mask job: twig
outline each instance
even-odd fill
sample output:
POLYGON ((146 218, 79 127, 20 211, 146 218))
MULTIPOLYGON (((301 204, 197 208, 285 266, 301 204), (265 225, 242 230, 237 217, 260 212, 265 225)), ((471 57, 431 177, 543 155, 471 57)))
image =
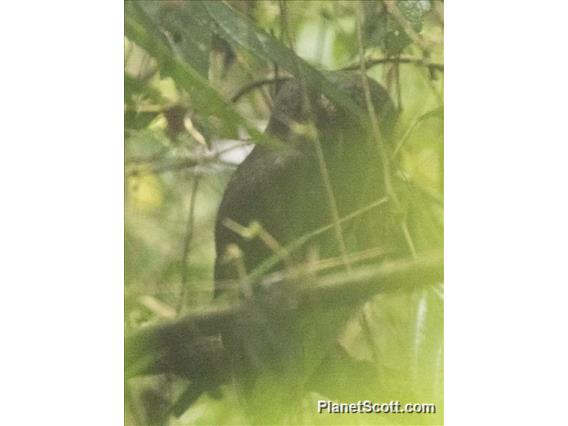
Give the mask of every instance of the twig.
MULTIPOLYGON (((444 72, 444 64, 431 62, 426 58, 407 56, 401 56, 396 58, 394 57, 369 58, 365 60, 365 68, 368 69, 378 65, 398 62, 400 64, 411 64, 426 67, 437 71, 444 72)), ((235 93, 231 98, 231 102, 235 103, 251 91, 262 86, 272 84, 278 84, 293 79, 293 77, 287 76, 282 77, 276 76, 275 77, 256 80, 244 86, 235 93)), ((359 61, 358 63, 346 66, 339 69, 345 71, 351 71, 360 69, 359 61)))
MULTIPOLYGON (((439 71, 444 72, 444 65, 439 63, 431 62, 426 58, 417 57, 411 56, 403 56, 397 57, 392 57, 370 58, 365 59, 365 68, 368 69, 374 66, 388 63, 411 64, 423 66, 439 71)), ((351 70, 356 70, 360 69, 360 62, 347 66, 340 69, 348 71, 351 70)))
MULTIPOLYGON (((337 200, 332 187, 330 174, 319 138, 317 136, 312 139, 316 149, 316 156, 320 173, 326 192, 329 209, 333 220, 334 232, 346 269, 350 270, 351 266, 347 254, 347 248, 343 231, 340 220, 339 211, 337 200)), ((299 76, 299 81, 301 85, 303 100, 307 108, 308 123, 315 123, 314 116, 310 100, 308 96, 305 81, 300 71, 301 69, 297 55, 293 55, 296 71, 295 75, 299 76)), ((286 2, 283 0, 279 0, 280 10, 282 16, 283 32, 287 39, 289 47, 294 52, 293 40, 290 34, 288 24, 286 2)))
POLYGON ((396 57, 395 68, 395 82, 396 86, 397 100, 398 112, 401 113, 403 108, 402 105, 402 92, 400 78, 400 63, 399 58, 400 54, 396 57))
POLYGON ((401 229, 403 233, 404 237, 409 249, 412 256, 416 258, 417 254, 414 242, 408 228, 408 224, 406 216, 406 214, 401 221, 401 229))
POLYGON ((417 127, 420 124, 425 120, 436 116, 441 111, 443 112, 442 108, 437 108, 439 109, 432 110, 415 118, 410 126, 408 126, 406 130, 400 139, 397 143, 391 155, 391 160, 394 160, 399 153, 402 147, 407 141, 412 133, 417 127))
MULTIPOLYGON (((245 143, 244 143, 231 146, 225 149, 204 155, 177 160, 173 160, 167 163, 149 166, 141 166, 133 169, 127 172, 127 177, 148 174, 157 174, 165 172, 176 171, 194 167, 213 162, 218 162, 224 164, 228 164, 220 160, 220 156, 230 151, 248 145, 245 143)), ((153 161, 149 157, 148 161, 153 161)))
POLYGON ((154 154, 147 156, 134 156, 130 157, 125 160, 125 164, 129 165, 130 164, 134 164, 147 163, 154 162, 160 160, 167 154, 170 149, 169 147, 164 147, 154 154))
POLYGON ((164 164, 154 165, 150 167, 142 167, 134 168, 127 172, 127 177, 149 174, 159 174, 164 172, 175 171, 196 167, 203 164, 217 160, 216 156, 205 156, 200 158, 188 158, 164 164))
MULTIPOLYGON (((223 349, 213 337, 219 335, 243 313, 247 311, 247 301, 233 306, 218 307, 200 312, 185 315, 177 320, 143 328, 125 338, 125 360, 128 376, 167 372, 169 367, 174 373, 190 378, 220 375, 225 370, 221 361, 225 355, 223 349), (148 360, 144 366, 133 369, 144 359, 148 360)), ((295 295, 289 295, 296 298, 296 310, 298 315, 312 311, 315 306, 327 306, 331 308, 341 305, 357 304, 380 292, 408 290, 442 281, 443 277, 443 264, 441 256, 424 256, 413 259, 408 259, 386 262, 377 267, 369 267, 320 278, 312 283, 305 282, 295 295)), ((276 286, 289 280, 300 280, 300 276, 291 278, 289 274, 276 273, 265 277, 262 286, 266 288, 276 286)))
POLYGON ((242 97, 251 91, 259 87, 269 84, 275 84, 287 81, 293 78, 291 77, 276 77, 272 78, 267 78, 254 81, 248 84, 243 87, 236 93, 231 97, 231 102, 235 103, 239 101, 242 97))
MULTIPOLYGON (((334 229, 336 223, 331 223, 304 235, 291 243, 286 245, 285 248, 288 253, 293 253, 312 239, 324 233, 334 229)), ((389 200, 385 197, 339 219, 341 225, 356 218, 365 213, 386 203, 389 200)), ((270 271, 272 267, 276 265, 279 257, 272 256, 257 267, 251 274, 252 277, 259 277, 270 271)))
POLYGON ((181 284, 176 309, 176 313, 179 315, 182 310, 185 299, 188 281, 188 261, 190 245, 194 230, 195 202, 199 185, 200 178, 198 174, 194 177, 190 199, 190 205, 186 231, 183 244, 183 250, 181 262, 181 284))
POLYGON ((394 208, 398 210, 400 206, 399 200, 396 196, 392 183, 389 160, 386 153, 382 138, 378 121, 372 100, 369 84, 367 78, 364 57, 364 47, 362 31, 362 19, 361 17, 363 5, 360 3, 355 6, 356 25, 358 45, 360 58, 360 70, 370 123, 372 132, 379 151, 383 168, 383 176, 386 195, 392 201, 394 208))
MULTIPOLYGON (((236 56, 237 63, 241 65, 243 69, 249 78, 253 79, 255 74, 254 72, 248 64, 248 63, 243 60, 240 55, 236 56)), ((267 92, 263 90, 261 90, 261 95, 269 111, 272 111, 273 106, 271 96, 270 98, 270 93, 267 92)))

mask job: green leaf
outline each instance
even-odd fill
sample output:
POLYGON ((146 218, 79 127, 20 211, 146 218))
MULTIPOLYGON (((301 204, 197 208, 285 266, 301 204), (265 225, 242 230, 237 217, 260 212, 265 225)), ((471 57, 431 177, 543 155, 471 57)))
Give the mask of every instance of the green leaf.
POLYGON ((430 118, 435 118, 437 117, 443 120, 444 116, 444 107, 442 106, 438 108, 437 108, 426 113, 419 117, 416 121, 420 122, 430 118))
POLYGON ((146 112, 130 111, 126 111, 124 115, 124 123, 125 129, 132 130, 138 130, 146 128, 158 114, 157 112, 146 112))
POLYGON ((335 103, 343 107, 357 117, 364 116, 365 112, 346 94, 337 88, 335 84, 322 73, 295 54, 293 50, 286 47, 278 40, 255 26, 249 18, 222 2, 200 1, 201 6, 205 7, 211 17, 217 24, 216 30, 220 36, 260 58, 269 62, 274 62, 298 78, 303 80, 307 86, 324 94, 335 103))
POLYGON ((129 105, 134 105, 134 96, 140 95, 151 100, 156 103, 162 103, 163 99, 160 92, 156 89, 143 82, 129 74, 125 72, 124 77, 124 81, 125 103, 129 105))
POLYGON ((408 128, 397 144, 393 152, 393 156, 397 155, 401 148, 406 142, 420 123, 431 118, 438 118, 443 120, 444 116, 444 108, 445 107, 441 106, 422 115, 415 120, 408 128))
POLYGON ((197 70, 203 77, 207 78, 209 67, 209 55, 211 48, 212 33, 210 25, 210 21, 205 11, 200 7, 196 7, 195 3, 191 2, 184 2, 174 6, 167 3, 155 2, 145 2, 141 5, 156 26, 158 26, 171 34, 168 44, 176 55, 197 70))
POLYGON ((274 143, 246 121, 229 103, 208 84, 207 80, 200 75, 192 66, 175 57, 165 37, 156 36, 160 31, 152 21, 135 2, 127 2, 125 6, 125 32, 128 38, 147 51, 158 63, 163 74, 171 77, 179 88, 185 90, 190 96, 196 110, 204 114, 212 115, 220 118, 225 127, 223 135, 234 135, 236 131, 236 124, 244 127, 255 142, 274 143))

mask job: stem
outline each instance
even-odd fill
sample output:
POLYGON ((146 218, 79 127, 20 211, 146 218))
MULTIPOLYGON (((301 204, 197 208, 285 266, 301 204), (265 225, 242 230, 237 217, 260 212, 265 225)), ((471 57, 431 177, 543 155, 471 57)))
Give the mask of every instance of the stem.
POLYGON ((179 316, 181 312, 184 304, 187 288, 188 280, 188 264, 190 244, 193 236, 194 228, 196 197, 200 180, 198 174, 193 178, 193 183, 190 200, 190 205, 186 231, 183 244, 183 250, 181 264, 181 285, 176 308, 176 312, 179 316))
MULTIPOLYGON (((321 175, 325 188, 331 215, 334 226, 335 235, 338 243, 340 252, 347 270, 351 270, 351 266, 348 255, 340 219, 337 201, 331 184, 331 180, 321 144, 319 139, 316 135, 313 141, 316 149, 316 154, 321 175)), ((307 91, 304 79, 302 77, 296 55, 294 55, 294 62, 302 89, 302 94, 304 98, 304 102, 307 108, 308 122, 315 123, 310 101, 307 95, 307 91)), ((287 12, 286 3, 282 0, 279 1, 282 16, 283 30, 283 34, 287 39, 290 49, 294 50, 292 39, 290 35, 287 20, 287 12)))
POLYGON ((363 87, 372 131, 379 150, 383 168, 383 175, 386 195, 393 203, 394 207, 398 210, 400 205, 393 188, 390 173, 390 166, 382 139, 379 125, 372 100, 366 73, 366 66, 364 58, 364 52, 362 30, 362 24, 361 15, 363 6, 360 2, 355 12, 360 63, 360 68, 363 87))

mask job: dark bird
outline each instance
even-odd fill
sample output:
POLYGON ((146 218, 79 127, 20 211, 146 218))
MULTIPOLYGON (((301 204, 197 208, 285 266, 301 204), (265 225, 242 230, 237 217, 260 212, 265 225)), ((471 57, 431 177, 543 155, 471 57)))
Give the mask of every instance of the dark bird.
MULTIPOLYGON (((387 226, 381 209, 373 209, 352 220, 338 223, 337 219, 351 215, 385 196, 379 144, 387 144, 397 112, 385 88, 368 78, 370 97, 383 137, 375 138, 367 119, 354 116, 351 112, 296 80, 289 80, 279 89, 265 134, 284 142, 278 147, 257 145, 237 169, 228 184, 218 211, 215 232, 216 259, 214 272, 216 297, 238 294, 247 307, 241 317, 224 328, 223 343, 232 359, 233 371, 242 394, 251 395, 261 375, 280 380, 285 376, 287 392, 280 395, 282 404, 295 397, 306 380, 299 378, 306 373, 306 367, 298 360, 308 355, 300 342, 304 328, 292 314, 294 301, 285 285, 267 290, 258 287, 258 280, 268 272, 284 270, 306 262, 308 258, 325 259, 340 258, 339 267, 350 268, 349 254, 386 244, 387 226), (304 238, 315 233, 317 237, 309 239, 304 238)), ((356 72, 326 72, 327 78, 367 114, 367 102, 361 74, 356 72)))
MULTIPOLYGON (((257 145, 234 173, 226 189, 218 211, 215 232, 216 259, 214 272, 216 295, 222 294, 225 281, 241 278, 242 273, 248 274, 265 261, 275 255, 275 250, 261 238, 247 238, 230 224, 246 227, 254 223, 282 247, 334 221, 334 210, 343 217, 384 195, 379 156, 376 144, 365 125, 357 121, 347 112, 323 96, 311 92, 305 93, 301 83, 291 79, 281 87, 274 104, 274 109, 265 133, 284 142, 285 146, 276 148, 257 145), (230 258, 241 255, 243 269, 230 258), (318 143, 324 161, 318 160, 318 143)), ((369 79, 371 98, 385 137, 390 133, 395 115, 395 108, 386 90, 376 82, 369 79)), ((366 100, 360 73, 354 72, 332 72, 327 77, 360 107, 366 111, 366 100)), ((326 247, 320 245, 319 249, 336 253, 341 247, 331 247, 336 243, 332 242, 326 247)), ((272 269, 281 269, 284 265, 279 261, 272 269)))

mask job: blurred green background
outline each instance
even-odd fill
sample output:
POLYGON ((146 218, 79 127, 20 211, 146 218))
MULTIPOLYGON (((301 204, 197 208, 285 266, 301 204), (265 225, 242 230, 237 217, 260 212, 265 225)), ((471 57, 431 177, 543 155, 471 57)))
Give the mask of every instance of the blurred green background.
MULTIPOLYGON (((360 49, 364 51, 369 75, 388 89, 400 112, 394 136, 396 151, 390 159, 395 177, 412 189, 401 195, 400 223, 411 256, 443 252, 443 2, 425 0, 392 2, 374 1, 256 1, 190 2, 174 1, 125 2, 125 67, 125 323, 126 333, 209 306, 212 302, 214 253, 213 232, 216 211, 231 173, 250 151, 252 144, 261 142, 277 84, 258 82, 290 76, 290 51, 318 70, 358 69, 360 49), (361 29, 362 46, 357 38, 361 29)), ((443 424, 443 285, 437 282, 408 291, 379 294, 367 302, 341 335, 352 357, 368 362, 374 370, 369 387, 375 394, 373 402, 403 402, 436 403, 437 414, 415 415, 404 414, 316 415, 316 399, 328 399, 314 393, 305 396, 305 424, 443 424), (361 314, 371 331, 362 331, 361 314)), ((237 397, 228 385, 219 400, 205 394, 179 418, 167 415, 167 408, 186 385, 179 377, 152 377, 129 378, 126 383, 126 424, 248 424, 237 397)))

